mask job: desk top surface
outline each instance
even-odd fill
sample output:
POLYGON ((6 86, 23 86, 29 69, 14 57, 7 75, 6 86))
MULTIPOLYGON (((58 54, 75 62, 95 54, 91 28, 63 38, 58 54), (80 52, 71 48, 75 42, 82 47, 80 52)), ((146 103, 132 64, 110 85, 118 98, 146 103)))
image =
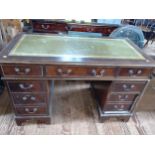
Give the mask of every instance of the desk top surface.
POLYGON ((81 37, 63 36, 40 35, 28 35, 24 34, 20 39, 14 47, 9 54, 11 56, 30 56, 35 57, 33 56, 42 57, 57 57, 76 58, 80 58, 111 59, 120 59, 137 60, 141 60, 145 59, 141 53, 140 53, 124 39, 120 39, 96 38, 81 37))
POLYGON ((126 39, 117 39, 103 38, 85 37, 71 36, 65 35, 43 34, 39 34, 35 33, 29 34, 21 33, 15 37, 8 45, 7 47, 0 52, 0 64, 6 63, 27 64, 54 64, 71 65, 106 66, 135 66, 155 66, 154 60, 145 54, 136 46, 133 43, 126 39))

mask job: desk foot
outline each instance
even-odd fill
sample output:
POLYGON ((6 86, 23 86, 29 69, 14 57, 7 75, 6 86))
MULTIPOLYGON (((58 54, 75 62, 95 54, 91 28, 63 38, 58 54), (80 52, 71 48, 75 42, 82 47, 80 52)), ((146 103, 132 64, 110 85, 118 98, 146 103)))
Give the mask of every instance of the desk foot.
POLYGON ((130 118, 130 116, 104 116, 99 118, 100 123, 103 123, 107 120, 112 119, 119 120, 124 122, 128 122, 130 118))
POLYGON ((39 124, 51 124, 51 118, 49 117, 32 117, 34 118, 30 117, 16 117, 15 120, 17 125, 20 126, 27 122, 29 122, 33 123, 34 121, 38 123, 39 124))

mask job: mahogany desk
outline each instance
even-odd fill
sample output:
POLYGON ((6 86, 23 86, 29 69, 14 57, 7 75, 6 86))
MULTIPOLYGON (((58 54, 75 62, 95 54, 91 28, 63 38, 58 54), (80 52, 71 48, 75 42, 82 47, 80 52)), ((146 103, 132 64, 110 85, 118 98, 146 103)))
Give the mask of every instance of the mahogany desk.
POLYGON ((91 82, 92 91, 98 102, 99 117, 103 120, 110 117, 116 117, 127 121, 133 113, 135 107, 147 86, 149 82, 150 76, 154 65, 153 60, 144 54, 134 45, 129 40, 121 39, 75 37, 58 35, 42 34, 18 34, 11 42, 0 54, 0 64, 2 71, 2 78, 6 83, 12 102, 12 106, 15 113, 15 119, 18 125, 25 121, 33 119, 40 123, 50 123, 50 97, 50 81, 59 80, 82 80, 91 82))
POLYGON ((83 23, 71 22, 63 20, 62 21, 54 20, 33 20, 35 19, 31 20, 33 31, 33 32, 46 33, 66 33, 66 34, 70 31, 83 32, 100 33, 104 36, 109 36, 113 30, 114 30, 120 26, 118 25, 112 24, 108 24, 90 23, 83 23))

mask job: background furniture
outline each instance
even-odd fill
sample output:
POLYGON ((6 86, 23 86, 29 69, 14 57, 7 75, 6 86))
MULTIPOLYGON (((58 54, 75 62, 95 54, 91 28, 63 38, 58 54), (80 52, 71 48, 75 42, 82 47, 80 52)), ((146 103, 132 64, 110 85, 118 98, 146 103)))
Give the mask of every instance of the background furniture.
POLYGON ((115 29, 119 27, 119 25, 115 24, 108 24, 90 23, 85 23, 87 22, 80 23, 68 21, 62 20, 31 20, 32 25, 33 29, 33 32, 37 32, 52 33, 68 33, 68 31, 85 32, 97 33, 101 33, 103 36, 107 36, 115 29))
POLYGON ((141 48, 145 47, 144 46, 144 36, 142 30, 136 26, 130 25, 126 25, 128 26, 123 26, 114 30, 110 35, 110 37, 117 38, 127 38, 134 42, 135 44, 141 48))
POLYGON ((122 24, 127 25, 125 24, 134 25, 138 27, 142 30, 146 40, 147 40, 145 44, 145 46, 147 46, 150 40, 151 42, 152 40, 152 44, 155 38, 155 19, 124 19, 123 21, 122 19, 122 24))

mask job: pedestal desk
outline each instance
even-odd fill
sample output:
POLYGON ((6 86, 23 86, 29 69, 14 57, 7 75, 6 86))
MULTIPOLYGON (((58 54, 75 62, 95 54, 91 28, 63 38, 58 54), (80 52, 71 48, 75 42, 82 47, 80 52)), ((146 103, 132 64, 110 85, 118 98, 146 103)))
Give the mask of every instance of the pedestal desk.
POLYGON ((150 75, 152 71, 154 64, 153 60, 141 52, 140 49, 128 40, 124 39, 95 38, 81 37, 74 37, 62 35, 38 34, 23 34, 23 33, 16 36, 4 50, 0 54, 0 62, 2 73, 2 78, 6 83, 8 91, 12 101, 12 106, 15 113, 15 119, 18 125, 19 125, 28 120, 35 120, 39 123, 49 123, 52 116, 50 113, 50 100, 51 84, 55 80, 80 80, 89 81, 91 84, 92 95, 97 99, 99 114, 101 121, 112 116, 127 121, 133 113, 133 111, 140 98, 143 94, 150 80, 150 75))

